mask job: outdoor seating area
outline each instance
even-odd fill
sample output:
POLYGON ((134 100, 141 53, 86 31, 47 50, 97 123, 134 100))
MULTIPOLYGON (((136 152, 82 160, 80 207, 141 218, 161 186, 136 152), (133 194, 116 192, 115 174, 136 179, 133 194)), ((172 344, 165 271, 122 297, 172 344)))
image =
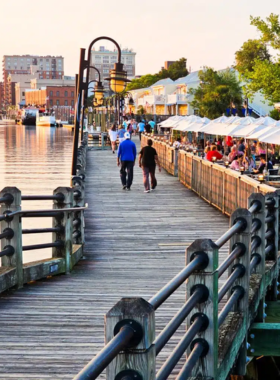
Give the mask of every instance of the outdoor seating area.
POLYGON ((277 121, 268 116, 256 119, 250 116, 243 117, 235 116, 228 117, 222 116, 214 120, 211 120, 194 115, 189 116, 173 116, 158 125, 159 136, 155 136, 155 139, 169 143, 169 145, 177 149, 186 151, 219 165, 238 171, 243 175, 247 175, 261 182, 273 183, 274 188, 280 186, 279 163, 280 137, 280 121, 277 121), (212 155, 212 150, 217 151, 217 154, 212 155), (239 148, 241 141, 243 149, 239 148))

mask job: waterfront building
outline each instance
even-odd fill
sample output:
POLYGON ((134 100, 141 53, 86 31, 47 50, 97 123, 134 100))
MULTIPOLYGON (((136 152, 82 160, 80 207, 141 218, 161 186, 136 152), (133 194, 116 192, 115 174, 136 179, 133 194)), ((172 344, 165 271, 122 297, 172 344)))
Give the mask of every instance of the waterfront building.
POLYGON ((74 108, 75 94, 75 85, 60 85, 62 86, 54 85, 47 85, 49 86, 44 86, 40 88, 32 89, 27 89, 25 95, 25 99, 26 105, 38 105, 42 106, 46 105, 46 108, 51 108, 55 106, 68 106, 74 108))
POLYGON ((3 82, 0 82, 0 112, 4 107, 4 95, 3 86, 3 82))
MULTIPOLYGON (((103 79, 109 77, 110 70, 114 68, 114 63, 116 63, 118 58, 118 52, 116 49, 112 51, 108 50, 103 46, 100 46, 98 51, 92 48, 91 59, 92 65, 96 67, 100 72, 101 80, 104 84, 105 89, 109 90, 109 83, 103 79)), ((131 49, 123 49, 121 56, 121 61, 124 65, 124 69, 127 73, 128 79, 133 79, 135 76, 135 59, 136 53, 131 49)), ((98 76, 97 72, 93 69, 91 69, 90 74, 90 80, 98 80, 98 76)))
MULTIPOLYGON (((174 81, 169 78, 161 80, 148 88, 139 89, 130 91, 133 97, 134 105, 133 112, 138 112, 143 106, 143 109, 146 114, 164 115, 192 115, 196 112, 191 105, 194 96, 190 94, 190 90, 199 87, 200 83, 200 80, 198 75, 199 71, 196 71, 189 74, 185 77, 180 78, 174 81)), ((255 93, 253 100, 249 101, 249 107, 256 116, 266 116, 273 108, 265 100, 261 93, 255 93)), ((131 107, 126 99, 126 110, 131 112, 131 107)))
POLYGON ((4 55, 2 62, 4 101, 5 105, 13 104, 11 102, 14 96, 15 100, 15 93, 12 92, 13 88, 15 89, 15 81, 13 85, 10 84, 7 77, 11 74, 24 74, 26 75, 31 74, 31 66, 38 66, 39 76, 40 79, 62 79, 64 74, 64 58, 61 56, 55 56, 47 55, 49 56, 27 55, 4 55))

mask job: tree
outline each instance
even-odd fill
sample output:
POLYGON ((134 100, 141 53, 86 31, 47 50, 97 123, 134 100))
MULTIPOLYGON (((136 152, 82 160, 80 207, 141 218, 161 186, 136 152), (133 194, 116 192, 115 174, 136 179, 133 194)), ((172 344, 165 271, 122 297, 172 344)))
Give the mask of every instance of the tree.
POLYGON ((235 53, 236 64, 234 67, 241 75, 245 75, 252 72, 254 68, 255 60, 262 61, 270 61, 270 55, 268 51, 267 47, 262 41, 254 39, 256 40, 249 40, 243 44, 240 50, 235 53))
POLYGON ((260 17, 251 17, 251 25, 255 26, 261 34, 259 40, 250 40, 244 43, 241 49, 236 54, 236 68, 241 74, 242 78, 245 82, 245 90, 250 97, 253 97, 254 93, 260 91, 268 101, 272 104, 280 100, 280 60, 279 56, 280 44, 280 30, 279 15, 272 14, 264 20, 260 19, 260 17), (268 54, 268 48, 270 48, 273 55, 268 54), (252 60, 251 65, 249 61, 251 56, 252 60), (255 48, 255 53, 251 52, 255 48))
POLYGON ((211 68, 207 68, 204 70, 199 71, 200 84, 198 88, 190 90, 190 93, 194 95, 194 99, 191 103, 192 107, 198 111, 200 115, 213 119, 222 115, 228 107, 234 106, 237 108, 241 106, 242 102, 242 90, 234 72, 229 69, 222 72, 218 72, 211 68))
POLYGON ((154 74, 148 74, 136 79, 133 79, 127 86, 127 90, 129 91, 134 89, 147 88, 151 86, 158 81, 162 79, 170 78, 173 80, 175 80, 181 77, 187 76, 188 75, 188 71, 186 67, 186 62, 187 62, 186 58, 182 58, 175 62, 167 69, 162 68, 158 73, 154 74))

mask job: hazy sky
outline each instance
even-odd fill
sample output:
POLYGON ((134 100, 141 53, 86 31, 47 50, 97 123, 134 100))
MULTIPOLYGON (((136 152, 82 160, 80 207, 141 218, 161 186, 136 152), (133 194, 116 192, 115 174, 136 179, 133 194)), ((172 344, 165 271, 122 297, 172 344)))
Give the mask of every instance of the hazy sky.
MULTIPOLYGON (((78 71, 79 51, 81 47, 87 48, 92 39, 104 35, 114 38, 123 47, 133 48, 136 53, 136 74, 156 73, 167 60, 175 60, 185 56, 193 71, 205 65, 220 69, 231 65, 234 60, 234 54, 247 39, 259 36, 254 27, 250 26, 249 15, 265 17, 272 13, 280 14, 280 0, 167 0, 82 0, 78 1, 60 0, 49 0, 45 2, 40 2, 33 0, 0 0, 0 58, 5 54, 63 55, 65 59, 65 75, 73 75, 78 71)), ((109 48, 111 44, 104 42, 100 43, 109 48)))

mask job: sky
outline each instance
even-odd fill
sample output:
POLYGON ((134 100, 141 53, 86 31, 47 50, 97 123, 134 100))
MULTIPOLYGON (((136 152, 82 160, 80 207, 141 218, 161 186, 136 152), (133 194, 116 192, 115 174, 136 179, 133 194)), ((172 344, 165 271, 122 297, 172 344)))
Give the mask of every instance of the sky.
MULTIPOLYGON (((205 65, 219 70, 231 66, 234 62, 234 54, 248 38, 257 38, 258 34, 255 27, 250 26, 250 15, 266 18, 270 13, 280 14, 280 0, 210 0, 92 0, 73 1, 59 0, 49 0, 43 3, 33 0, 0 0, 0 56, 17 54, 52 55, 62 55, 65 59, 65 75, 74 76, 78 71, 80 48, 87 48, 92 40, 100 36, 108 36, 114 39, 124 48, 132 48, 136 53, 136 74, 141 75, 158 72, 167 60, 176 60, 183 57, 187 58, 187 66, 193 71, 198 70, 205 65)), ((100 45, 110 48, 110 43, 103 41, 94 45, 98 49, 100 45)))

